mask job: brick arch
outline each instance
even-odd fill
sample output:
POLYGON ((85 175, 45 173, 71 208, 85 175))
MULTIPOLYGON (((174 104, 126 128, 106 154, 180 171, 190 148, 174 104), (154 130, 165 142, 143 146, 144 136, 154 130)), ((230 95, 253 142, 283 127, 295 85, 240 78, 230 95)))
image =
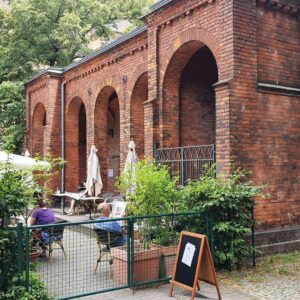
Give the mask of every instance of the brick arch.
MULTIPOLYGON (((96 95, 94 106, 95 106, 101 92, 104 92, 102 91, 108 88, 106 87, 110 87, 113 88, 119 97, 122 93, 122 82, 121 84, 122 79, 120 77, 120 80, 117 80, 111 77, 108 77, 98 82, 94 90, 93 94, 96 95)), ((120 102, 120 99, 119 100, 120 102)))
POLYGON ((209 35, 207 31, 201 30, 193 29, 187 31, 181 35, 174 41, 169 49, 164 61, 165 67, 163 80, 160 110, 160 134, 161 138, 160 143, 162 147, 173 147, 195 145, 199 144, 214 143, 215 139, 215 100, 214 91, 211 92, 212 84, 218 81, 218 65, 215 56, 219 53, 216 41, 209 35), (209 79, 206 83, 203 77, 204 70, 199 67, 199 63, 202 68, 208 67, 209 79), (203 40, 211 45, 210 47, 205 44, 203 40), (190 134, 187 139, 185 134, 190 134), (209 133, 207 133, 206 124, 208 128, 209 133), (204 56, 209 61, 205 61, 204 56), (215 51, 215 55, 211 50, 215 51), (186 77, 190 77, 188 81, 186 77))
POLYGON ((66 151, 65 156, 67 161, 66 170, 66 190, 71 191, 77 191, 77 188, 80 183, 81 182, 86 179, 87 169, 87 113, 86 106, 84 102, 80 97, 76 96, 70 102, 67 107, 66 114, 65 139, 66 143, 66 151))
POLYGON ((130 106, 130 137, 135 141, 137 154, 139 158, 144 158, 144 103, 148 97, 148 73, 146 70, 143 74, 142 72, 139 77, 138 77, 132 90, 129 108, 130 106))
POLYGON ((202 28, 193 28, 185 31, 180 34, 173 41, 169 47, 165 56, 162 60, 162 67, 161 69, 163 74, 164 74, 175 52, 185 44, 191 42, 196 41, 203 45, 207 46, 213 54, 216 60, 218 68, 218 72, 220 73, 219 67, 220 65, 220 49, 219 42, 215 36, 210 32, 202 28))
POLYGON ((31 152, 32 156, 38 155, 42 157, 44 156, 44 145, 45 127, 47 124, 47 113, 45 107, 43 103, 39 102, 35 106, 33 110, 32 117, 32 145, 31 152))
POLYGON ((131 99, 132 94, 138 80, 144 73, 148 72, 148 66, 147 62, 140 64, 137 68, 132 77, 128 88, 128 94, 131 99))
POLYGON ((103 185, 103 191, 113 191, 116 177, 120 175, 120 103, 117 91, 113 86, 108 85, 101 88, 97 96, 94 108, 94 143, 98 151, 99 160, 101 169, 101 174, 103 185), (113 169, 113 177, 108 177, 108 169, 113 169))

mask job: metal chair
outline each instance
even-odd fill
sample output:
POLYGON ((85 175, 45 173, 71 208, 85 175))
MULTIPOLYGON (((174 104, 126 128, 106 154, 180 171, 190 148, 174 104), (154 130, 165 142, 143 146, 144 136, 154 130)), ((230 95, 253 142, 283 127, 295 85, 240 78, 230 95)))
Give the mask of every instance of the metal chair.
POLYGON ((49 240, 49 242, 47 243, 43 242, 44 246, 47 248, 48 252, 48 257, 49 261, 50 261, 53 251, 57 249, 61 249, 66 260, 67 256, 63 245, 62 239, 63 241, 64 226, 62 225, 67 222, 65 221, 61 221, 59 222, 54 223, 57 224, 62 224, 61 226, 53 226, 43 229, 44 232, 48 234, 49 240), (53 247, 56 243, 59 247, 53 247))
POLYGON ((102 198, 104 202, 107 198, 111 198, 113 195, 113 193, 111 192, 108 192, 100 194, 99 198, 100 196, 101 200, 102 198))
POLYGON ((104 202, 108 204, 112 205, 112 204, 116 199, 113 197, 111 197, 104 200, 104 202))
POLYGON ((116 240, 122 236, 121 234, 118 234, 110 232, 104 229, 94 228, 94 230, 99 250, 99 256, 98 256, 96 265, 94 270, 94 274, 96 273, 98 266, 99 263, 104 261, 108 261, 110 266, 110 277, 112 277, 112 269, 113 259, 111 255, 111 250, 112 246, 116 241, 116 240))

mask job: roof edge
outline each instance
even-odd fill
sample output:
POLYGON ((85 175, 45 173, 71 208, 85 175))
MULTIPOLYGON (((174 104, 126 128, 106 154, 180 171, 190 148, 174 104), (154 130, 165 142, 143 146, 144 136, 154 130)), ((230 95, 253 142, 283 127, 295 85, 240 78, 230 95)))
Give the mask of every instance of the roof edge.
POLYGON ((151 11, 140 18, 143 19, 144 19, 150 15, 154 13, 161 8, 166 7, 164 6, 171 5, 173 1, 174 0, 161 0, 155 3, 151 6, 151 11))
POLYGON ((46 74, 58 75, 62 75, 64 72, 64 68, 56 67, 50 67, 46 69, 39 72, 35 75, 23 85, 27 85, 38 78, 46 74))
POLYGON ((81 59, 77 61, 72 63, 65 67, 65 72, 70 70, 94 58, 118 46, 122 44, 144 32, 148 29, 146 25, 142 25, 129 32, 130 33, 121 36, 115 40, 104 46, 87 55, 81 59))
POLYGON ((147 27, 146 25, 142 25, 133 30, 127 34, 120 37, 106 45, 96 50, 90 54, 77 61, 70 64, 63 68, 50 67, 40 72, 33 77, 28 81, 24 84, 26 85, 30 83, 41 76, 45 74, 63 74, 72 69, 99 56, 120 45, 131 39, 136 36, 143 33, 143 32, 147 31, 147 27))

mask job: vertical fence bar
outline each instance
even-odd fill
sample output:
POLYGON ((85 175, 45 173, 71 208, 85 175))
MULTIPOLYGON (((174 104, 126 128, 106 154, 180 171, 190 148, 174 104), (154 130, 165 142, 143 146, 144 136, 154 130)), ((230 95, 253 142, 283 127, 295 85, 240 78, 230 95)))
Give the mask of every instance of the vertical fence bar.
POLYGON ((29 244, 30 238, 30 231, 28 226, 26 226, 26 237, 25 241, 26 245, 26 252, 25 256, 26 268, 26 275, 25 286, 27 291, 29 291, 29 281, 30 263, 29 254, 30 242, 29 244))
POLYGON ((184 185, 184 160, 183 162, 184 156, 184 149, 182 148, 180 148, 180 184, 183 185, 184 185))
POLYGON ((253 267, 257 266, 256 265, 256 259, 255 242, 255 232, 254 215, 254 206, 252 206, 251 211, 251 219, 252 225, 251 229, 252 241, 252 249, 253 247, 252 253, 252 257, 253 267))
POLYGON ((209 244, 210 246, 211 244, 211 236, 209 222, 209 215, 207 212, 205 215, 205 224, 206 234, 208 238, 209 244))
POLYGON ((135 285, 134 278, 134 228, 135 220, 134 218, 130 218, 131 233, 130 240, 130 259, 128 264, 130 268, 130 288, 132 288, 134 294, 134 283, 135 285))
POLYGON ((211 246, 212 257, 215 258, 214 243, 213 225, 213 215, 211 211, 208 212, 209 216, 209 227, 211 238, 211 244, 210 248, 211 246))
POLYGON ((18 273, 21 277, 22 273, 22 259, 23 254, 22 256, 23 250, 22 252, 23 244, 23 226, 21 222, 18 222, 17 225, 17 236, 18 244, 17 248, 18 262, 18 273))
POLYGON ((130 217, 127 221, 127 271, 128 283, 128 287, 130 287, 131 289, 132 283, 131 265, 131 250, 132 239, 134 238, 133 233, 134 232, 132 226, 133 228, 133 224, 131 219, 130 217))

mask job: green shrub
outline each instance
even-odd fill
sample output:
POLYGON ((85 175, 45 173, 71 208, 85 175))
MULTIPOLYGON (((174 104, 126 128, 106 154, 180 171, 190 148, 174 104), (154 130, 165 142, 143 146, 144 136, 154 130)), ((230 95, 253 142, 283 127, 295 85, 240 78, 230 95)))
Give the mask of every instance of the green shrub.
POLYGON ((54 298, 48 296, 47 290, 44 283, 40 281, 39 276, 33 272, 30 272, 29 280, 30 284, 30 288, 29 291, 26 291, 25 284, 25 274, 22 275, 21 278, 18 276, 13 277, 10 288, 5 292, 0 292, 0 300, 50 300, 54 298))
MULTIPOLYGON (((180 210, 180 201, 178 201, 178 192, 176 187, 178 178, 172 178, 166 166, 157 164, 146 160, 141 160, 136 166, 134 174, 124 173, 120 176, 117 187, 127 194, 128 205, 127 206, 127 215, 140 216, 144 216, 156 214, 172 213, 180 210)), ((151 232, 151 228, 156 228, 155 233, 155 242, 164 245, 171 243, 174 239, 174 235, 178 235, 173 229, 174 225, 172 220, 169 218, 154 218, 150 219, 145 219, 144 223, 142 227, 142 232, 145 249, 150 245, 146 244, 151 240, 150 236, 153 236, 153 232, 151 232)))
POLYGON ((11 278, 15 276, 18 270, 17 268, 18 264, 17 257, 17 232, 16 228, 5 228, 0 231, 0 291, 5 291, 10 284, 11 278))
MULTIPOLYGON (((253 185, 251 181, 247 181, 248 172, 238 169, 230 175, 226 176, 218 175, 217 177, 213 169, 198 180, 189 182, 187 186, 183 188, 183 200, 187 209, 190 210, 201 211, 211 213, 213 218, 213 227, 215 262, 217 266, 228 268, 235 268, 250 256, 253 250, 251 246, 245 241, 245 235, 251 233, 252 218, 251 220, 253 206, 255 205, 255 197, 262 196, 263 186, 259 186, 253 185)), ((195 223, 190 225, 197 226, 195 223)))
POLYGON ((177 200, 176 189, 177 178, 171 178, 168 170, 165 166, 156 164, 146 160, 142 160, 137 163, 134 176, 129 173, 123 173, 120 177, 117 187, 129 196, 127 198, 128 201, 127 210, 130 214, 135 216, 140 215, 145 215, 165 213, 174 211, 177 200), (127 193, 132 190, 132 186, 134 186, 133 192, 127 193))
MULTIPOLYGON (((47 200, 47 196, 50 192, 47 186, 49 183, 56 169, 64 162, 59 158, 52 158, 48 155, 45 159, 50 163, 47 167, 39 166, 35 166, 30 170, 16 170, 11 162, 0 163, 0 220, 1 224, 0 237, 0 299, 48 299, 43 296, 44 285, 40 282, 38 278, 34 273, 30 273, 33 288, 28 294, 24 289, 24 280, 17 280, 16 274, 18 273, 18 257, 17 252, 18 246, 17 232, 16 228, 9 228, 4 226, 5 220, 13 216, 23 215, 26 220, 27 218, 28 206, 36 204, 37 198, 34 196, 38 193, 42 194, 44 200, 47 200), (37 290, 41 287, 41 293, 37 290)), ((24 268, 25 262, 23 255, 22 262, 24 268)))

